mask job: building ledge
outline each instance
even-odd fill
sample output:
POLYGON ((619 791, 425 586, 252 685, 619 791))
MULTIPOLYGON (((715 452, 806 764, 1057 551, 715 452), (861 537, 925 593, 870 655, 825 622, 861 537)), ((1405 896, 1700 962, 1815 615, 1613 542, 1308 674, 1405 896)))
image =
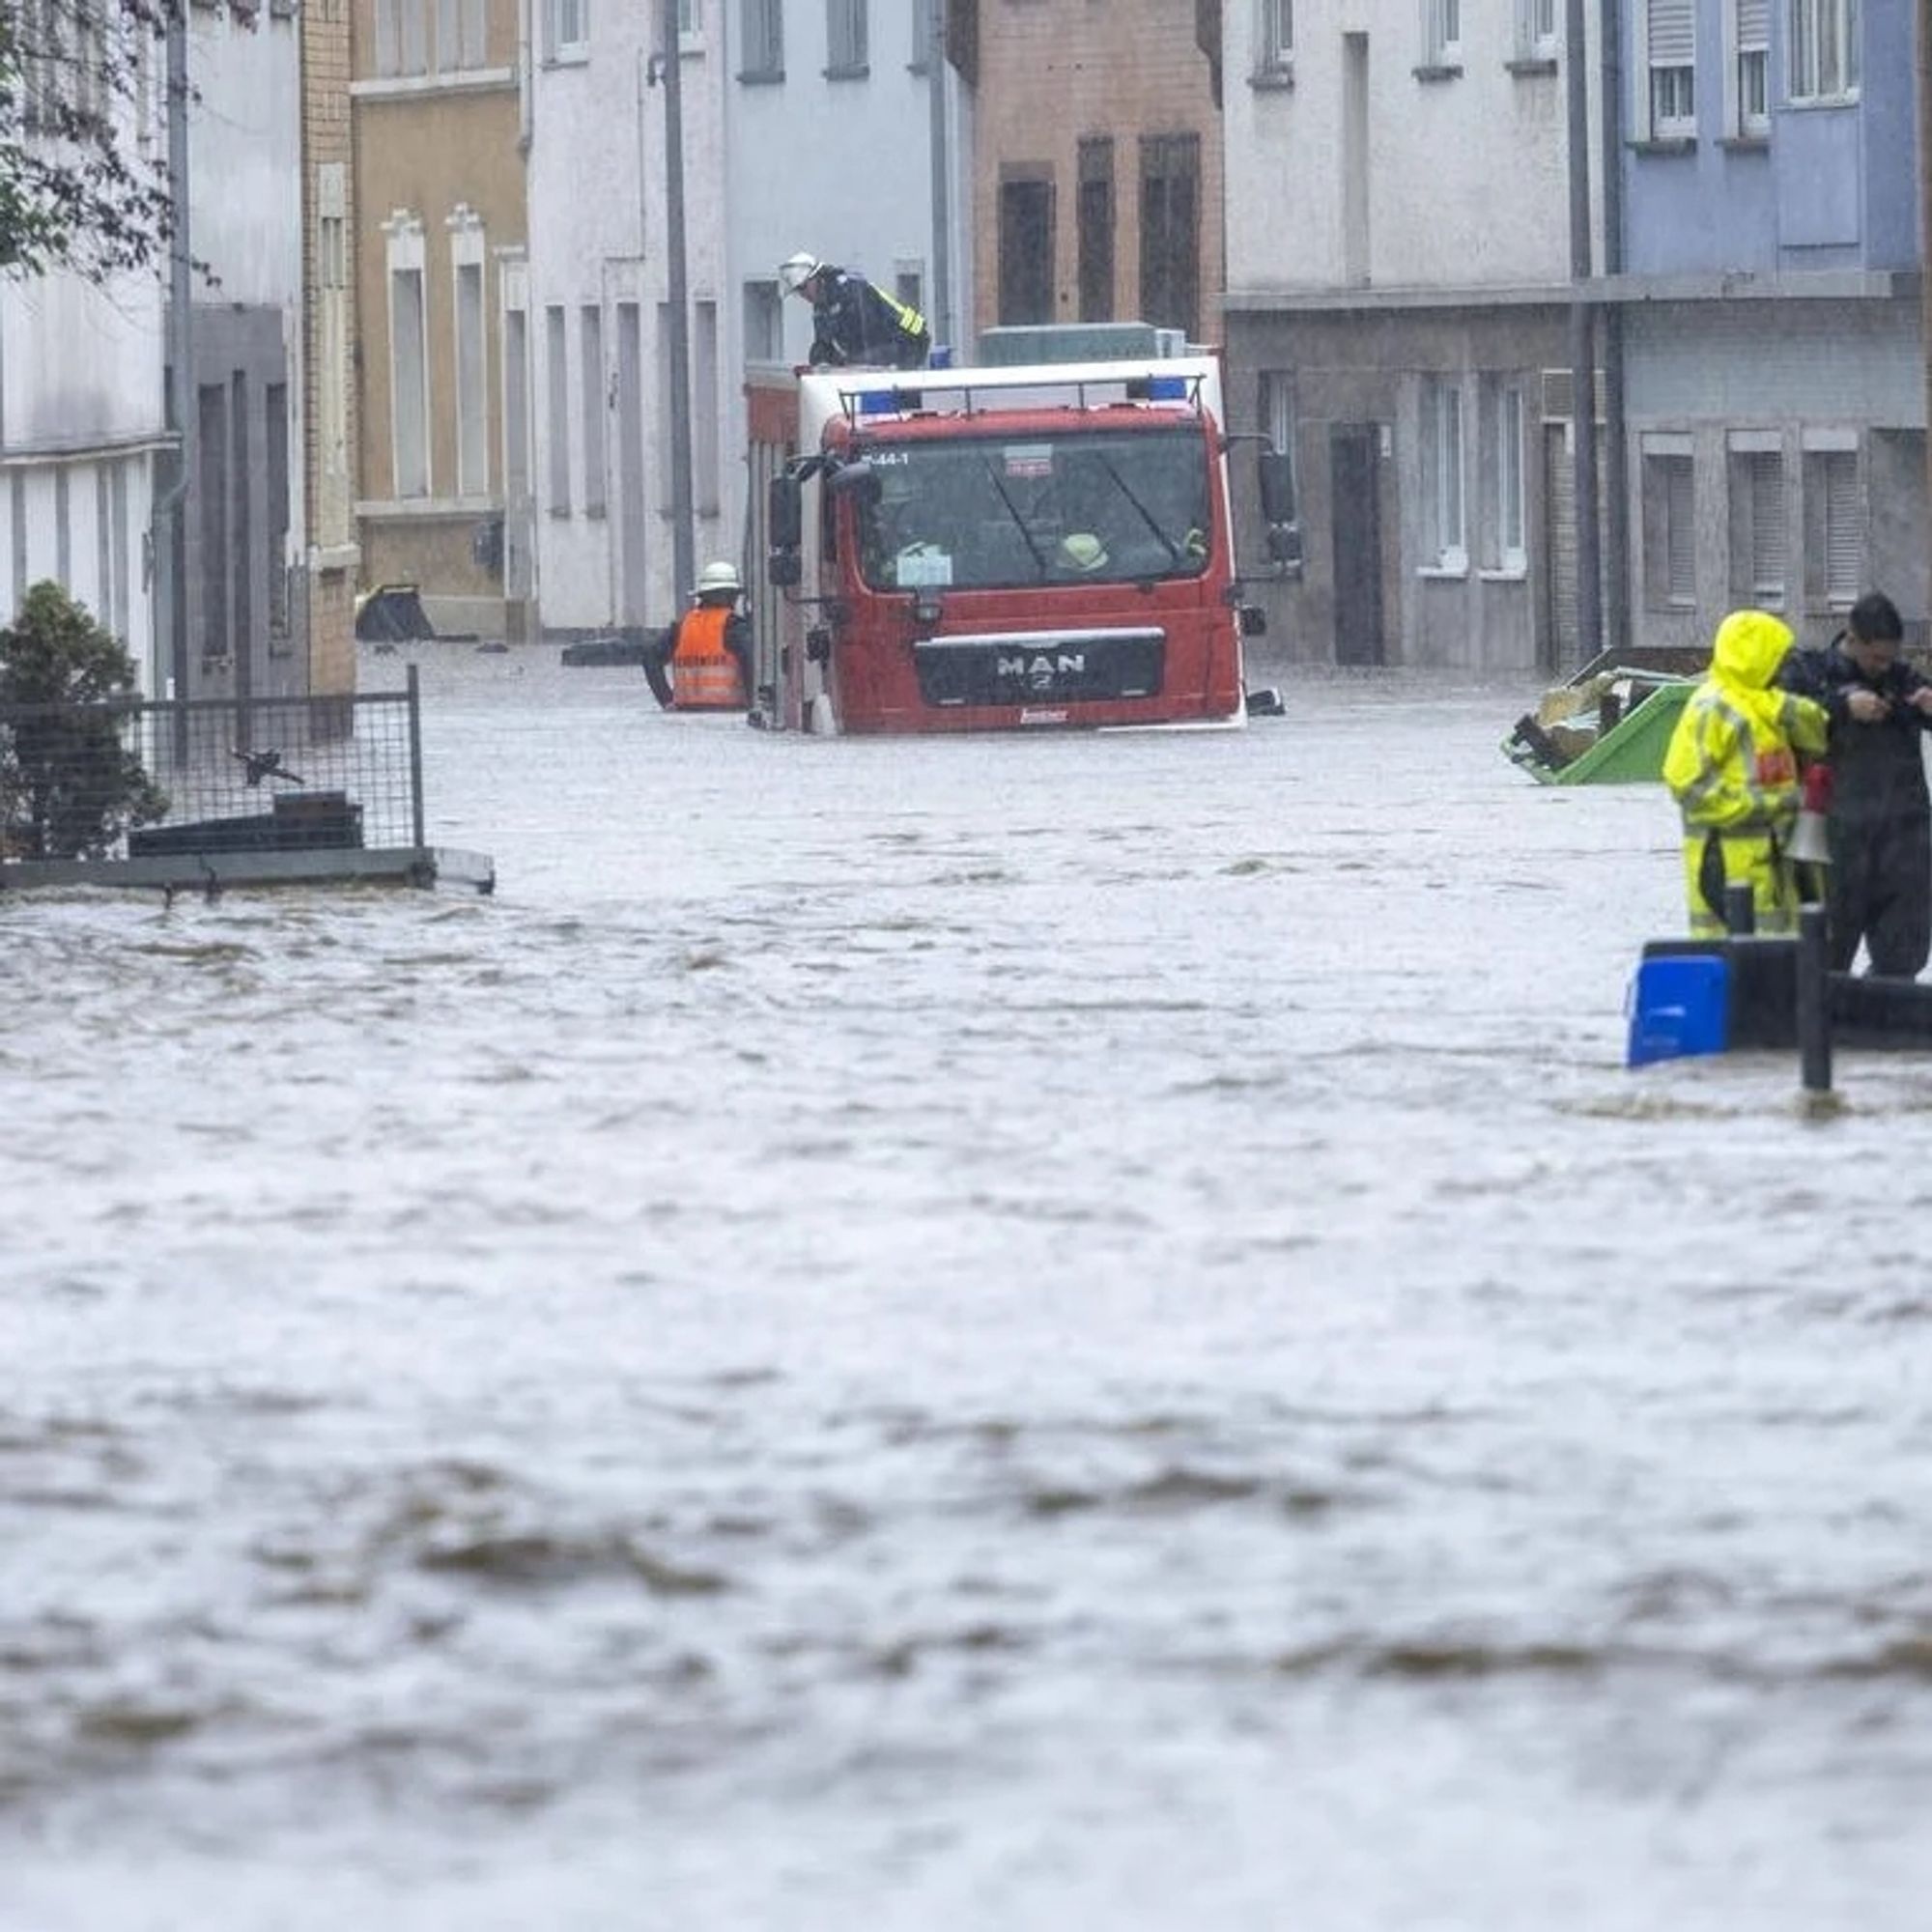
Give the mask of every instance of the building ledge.
POLYGON ((1504 61, 1505 71, 1518 78, 1555 75, 1559 69, 1558 59, 1553 55, 1541 56, 1520 56, 1504 61))
POLYGON ((355 515, 360 520, 371 523, 449 520, 472 520, 501 513, 503 506, 500 497, 487 497, 467 498, 426 497, 403 499, 358 499, 355 505, 355 515))
POLYGON ((1257 92, 1293 92, 1294 85, 1294 74, 1292 66, 1279 65, 1255 69, 1247 77, 1249 87, 1257 92))
POLYGON ((1626 142, 1627 149, 1634 155, 1658 157, 1678 157, 1694 156, 1698 145, 1695 137, 1684 136, 1647 137, 1632 139, 1626 142))
POLYGON ((353 80, 348 88, 352 99, 418 99, 426 96, 456 95, 514 90, 518 84, 515 69, 506 67, 415 75, 388 76, 353 80))
POLYGON ((86 433, 0 445, 0 468, 15 468, 44 464, 121 458, 173 449, 179 440, 172 431, 157 428, 114 434, 86 433))
POLYGON ((1381 310, 1552 306, 1567 307, 1575 298, 1572 286, 1568 281, 1537 285, 1409 285, 1230 289, 1222 300, 1225 312, 1257 314, 1381 310))
POLYGON ((1763 274, 1730 271, 1651 274, 1632 273, 1612 278, 1598 278, 1581 285, 1581 292, 1588 300, 1631 304, 1646 302, 1733 300, 1886 300, 1918 297, 1922 280, 1917 271, 1842 269, 1836 270, 1763 274))
POLYGON ((1412 75, 1419 82, 1426 84, 1435 84, 1462 78, 1464 68, 1459 63, 1423 63, 1412 68, 1412 75))

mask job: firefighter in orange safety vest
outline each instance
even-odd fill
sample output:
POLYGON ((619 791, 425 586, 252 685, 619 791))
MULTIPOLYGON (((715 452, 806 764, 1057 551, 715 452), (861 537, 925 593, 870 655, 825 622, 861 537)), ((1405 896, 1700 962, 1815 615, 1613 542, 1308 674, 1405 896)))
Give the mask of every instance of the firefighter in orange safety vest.
POLYGON ((1716 634, 1710 670, 1686 704, 1666 748, 1662 776, 1682 811, 1685 877, 1692 937, 1719 937, 1725 932, 1724 902, 1728 884, 1750 883, 1757 932, 1786 935, 1795 930, 1800 898, 1797 870, 1789 849, 1803 795, 1799 758, 1824 755, 1831 724, 1848 705, 1840 693, 1822 702, 1779 689, 1775 681, 1795 639, 1784 621, 1764 611, 1743 610, 1725 616, 1716 634))
POLYGON ((743 585, 737 569, 725 560, 708 562, 700 572, 691 609, 647 650, 643 666, 654 695, 663 708, 678 711, 747 711, 751 687, 751 624, 738 607, 743 585))

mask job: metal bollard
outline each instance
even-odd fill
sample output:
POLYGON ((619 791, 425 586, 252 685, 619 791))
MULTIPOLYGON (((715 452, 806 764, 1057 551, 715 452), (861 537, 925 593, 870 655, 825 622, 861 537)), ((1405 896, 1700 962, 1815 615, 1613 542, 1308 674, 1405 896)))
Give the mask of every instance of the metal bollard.
POLYGON ((1747 881, 1727 883, 1724 890, 1724 915, 1727 931, 1734 936, 1749 936, 1755 933, 1754 891, 1751 884, 1747 881))
POLYGON ((1827 940, 1827 915, 1824 906, 1810 905, 1800 908, 1796 977, 1796 1014, 1803 1086, 1807 1093, 1829 1093, 1833 1083, 1827 940))

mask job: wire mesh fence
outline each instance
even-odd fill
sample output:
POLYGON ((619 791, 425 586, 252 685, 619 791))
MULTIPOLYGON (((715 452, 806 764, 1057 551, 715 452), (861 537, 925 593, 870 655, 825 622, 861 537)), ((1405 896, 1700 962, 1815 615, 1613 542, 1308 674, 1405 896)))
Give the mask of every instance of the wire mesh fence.
POLYGON ((424 844, 418 683, 412 666, 405 690, 337 696, 167 701, 133 699, 0 707, 0 863, 132 859, 194 854, 415 849, 424 844))

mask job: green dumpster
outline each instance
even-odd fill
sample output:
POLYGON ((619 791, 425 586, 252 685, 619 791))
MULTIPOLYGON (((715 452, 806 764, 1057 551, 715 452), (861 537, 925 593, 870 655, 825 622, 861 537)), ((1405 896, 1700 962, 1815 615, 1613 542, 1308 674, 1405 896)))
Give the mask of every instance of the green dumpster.
POLYGON ((1525 714, 1503 745, 1504 753, 1541 782, 1570 784, 1659 781, 1669 738, 1697 679, 1648 668, 1614 666, 1596 669, 1548 696, 1539 713, 1525 714))

